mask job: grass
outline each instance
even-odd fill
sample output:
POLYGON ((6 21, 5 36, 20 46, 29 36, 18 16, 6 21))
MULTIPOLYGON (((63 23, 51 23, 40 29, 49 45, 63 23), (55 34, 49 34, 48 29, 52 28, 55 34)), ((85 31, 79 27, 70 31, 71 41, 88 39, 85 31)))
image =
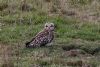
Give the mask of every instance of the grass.
MULTIPOLYGON (((84 19, 83 15, 87 13, 87 16, 90 12, 92 14, 92 9, 90 9, 93 1, 89 0, 83 1, 84 0, 73 1, 75 0, 70 0, 70 2, 74 5, 69 5, 68 6, 69 0, 68 3, 64 2, 66 5, 64 6, 68 7, 66 9, 73 10, 73 6, 78 11, 75 11, 81 15, 79 16, 78 17, 76 13, 75 16, 75 17, 59 14, 60 7, 64 9, 65 9, 65 8, 62 3, 62 6, 56 6, 60 4, 60 1, 55 2, 57 1, 55 0, 54 1, 44 0, 42 3, 41 0, 38 0, 35 2, 31 0, 27 0, 26 6, 27 5, 31 5, 27 7, 32 7, 32 10, 28 11, 26 7, 26 11, 19 9, 23 6, 20 4, 21 2, 20 0, 8 2, 7 0, 3 1, 4 0, 0 0, 0 3, 2 3, 0 6, 0 21, 1 19, 0 26, 0 67, 8 67, 6 66, 13 67, 67 67, 80 67, 81 63, 83 64, 81 65, 90 65, 90 67, 99 67, 100 65, 100 41, 100 28, 99 23, 94 21, 92 22, 88 21, 89 19, 86 21, 81 20, 80 18, 83 17, 83 19, 84 19), (25 48, 25 42, 29 41, 42 29, 46 21, 53 22, 55 25, 55 38, 53 42, 52 46, 47 47, 35 48, 31 49, 25 48), (88 54, 74 57, 70 57, 67 55, 67 51, 72 49, 79 49, 84 51, 88 54), (52 7, 50 6, 55 6, 54 10, 57 9, 57 12, 50 13, 48 10, 52 10, 52 7), (52 5, 47 5, 49 3, 52 5), (83 10, 86 9, 86 12, 83 10), (89 11, 90 11, 88 14, 87 12, 89 11), (6 4, 6 8, 5 6, 6 4)), ((97 15, 99 16, 99 13, 96 15, 95 16, 97 21, 98 19, 97 15)), ((91 16, 86 17, 88 18, 91 16)))
MULTIPOLYGON (((95 41, 100 39, 100 34, 99 36, 100 32, 99 33, 100 27, 99 29, 98 25, 88 24, 83 24, 79 29, 78 26, 74 26, 79 24, 79 22, 74 23, 76 24, 71 23, 75 20, 71 21, 70 20, 68 21, 69 20, 65 21, 67 20, 63 21, 62 19, 57 20, 59 19, 54 19, 56 20, 53 20, 56 25, 57 28, 55 34, 56 32, 56 37, 59 38, 71 38, 75 39, 73 38, 78 39, 82 39, 90 41, 95 41)), ((18 40, 23 40, 33 36, 34 35, 42 29, 40 28, 44 28, 43 27, 44 22, 42 25, 42 21, 41 23, 39 22, 36 23, 38 24, 33 25, 35 24, 28 24, 30 25, 24 24, 10 25, 7 26, 3 28, 2 29, 0 32, 1 36, 0 37, 0 41, 4 42, 2 41, 7 42, 7 41, 10 42, 11 40, 13 44, 15 41, 18 42, 18 40), (28 32, 29 31, 31 32, 28 32)), ((39 17, 39 21, 41 21, 41 17, 40 19, 39 17)), ((38 17, 36 20, 37 21, 38 17)))
MULTIPOLYGON (((47 20, 51 20, 56 24, 55 35, 55 41, 52 47, 47 47, 32 49, 26 49, 24 43, 27 41, 31 40, 33 36, 43 28, 44 23, 40 22, 42 23, 38 22, 37 24, 30 23, 32 24, 9 24, 11 25, 7 24, 6 26, 3 26, 1 31, 0 32, 0 42, 3 43, 8 44, 9 47, 9 44, 14 44, 12 45, 13 49, 13 50, 14 55, 12 56, 16 58, 14 60, 13 58, 14 64, 14 66, 17 67, 17 66, 22 67, 37 66, 35 65, 42 66, 51 66, 49 67, 54 66, 54 67, 57 66, 67 66, 67 62, 65 61, 70 61, 66 59, 69 59, 64 56, 63 55, 65 51, 61 48, 64 46, 66 47, 68 45, 71 47, 73 45, 77 47, 77 44, 79 42, 78 46, 79 45, 81 45, 82 46, 77 48, 80 49, 82 49, 88 53, 91 54, 96 50, 94 49, 99 49, 98 46, 99 48, 99 43, 92 43, 100 40, 100 31, 99 33, 100 28, 98 28, 98 25, 91 24, 87 24, 85 23, 80 27, 78 29, 78 24, 81 22, 75 21, 77 22, 73 22, 76 20, 72 20, 68 19, 64 20, 64 19, 60 17, 55 17, 57 18, 51 18, 47 20), (83 42, 78 41, 78 42, 76 41, 76 42, 73 40, 79 40, 77 39, 81 39, 83 42), (17 48, 16 50, 13 48, 17 48), (72 42, 73 41, 75 42, 72 42), (17 47, 18 46, 20 47, 17 47)), ((94 66, 98 65, 99 63, 96 62, 96 64, 93 63, 94 66)), ((42 19, 40 18, 39 18, 40 20, 42 19)), ((100 60, 95 60, 98 61, 100 60)), ((90 60, 89 62, 91 63, 90 60)), ((79 59, 81 59, 80 57, 79 59)), ((75 60, 74 58, 73 60, 75 60)))

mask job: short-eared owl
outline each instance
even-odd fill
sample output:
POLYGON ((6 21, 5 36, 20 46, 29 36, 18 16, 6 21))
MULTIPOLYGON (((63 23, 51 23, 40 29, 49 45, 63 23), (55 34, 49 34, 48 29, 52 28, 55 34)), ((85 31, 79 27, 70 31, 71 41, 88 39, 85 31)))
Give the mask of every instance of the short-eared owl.
POLYGON ((52 41, 54 37, 54 27, 55 29, 54 23, 47 23, 44 25, 44 29, 35 36, 31 41, 26 43, 26 47, 39 47, 44 46, 52 41))

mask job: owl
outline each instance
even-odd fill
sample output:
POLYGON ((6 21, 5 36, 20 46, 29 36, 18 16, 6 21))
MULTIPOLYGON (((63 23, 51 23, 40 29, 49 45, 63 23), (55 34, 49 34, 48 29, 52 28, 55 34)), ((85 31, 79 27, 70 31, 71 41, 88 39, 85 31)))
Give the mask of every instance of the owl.
POLYGON ((33 47, 31 48, 38 47, 45 46, 49 43, 54 39, 54 30, 55 28, 54 23, 46 23, 44 26, 43 30, 36 35, 31 41, 26 43, 26 47, 28 48, 33 47))

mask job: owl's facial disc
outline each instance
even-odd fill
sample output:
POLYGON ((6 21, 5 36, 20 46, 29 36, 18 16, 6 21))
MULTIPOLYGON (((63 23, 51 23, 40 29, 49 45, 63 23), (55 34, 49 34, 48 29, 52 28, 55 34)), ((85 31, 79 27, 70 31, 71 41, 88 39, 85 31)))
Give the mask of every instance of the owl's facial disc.
POLYGON ((54 29, 54 23, 46 23, 45 25, 45 29, 48 30, 53 31, 54 29))

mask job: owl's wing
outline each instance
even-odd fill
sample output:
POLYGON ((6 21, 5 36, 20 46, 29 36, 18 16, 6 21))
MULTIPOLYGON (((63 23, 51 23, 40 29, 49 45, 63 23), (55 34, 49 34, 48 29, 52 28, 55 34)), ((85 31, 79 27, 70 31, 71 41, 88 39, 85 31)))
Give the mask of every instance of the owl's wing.
POLYGON ((49 33, 48 31, 44 30, 42 30, 42 31, 38 33, 35 37, 36 38, 47 36, 49 33))
POLYGON ((39 32, 31 41, 26 43, 26 47, 32 47, 38 45, 36 46, 40 46, 43 42, 43 40, 45 40, 47 35, 49 34, 48 31, 42 30, 44 31, 39 32))

